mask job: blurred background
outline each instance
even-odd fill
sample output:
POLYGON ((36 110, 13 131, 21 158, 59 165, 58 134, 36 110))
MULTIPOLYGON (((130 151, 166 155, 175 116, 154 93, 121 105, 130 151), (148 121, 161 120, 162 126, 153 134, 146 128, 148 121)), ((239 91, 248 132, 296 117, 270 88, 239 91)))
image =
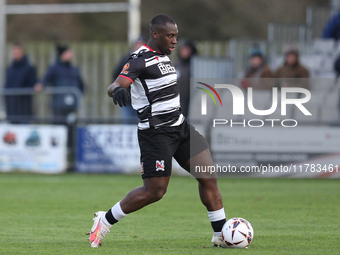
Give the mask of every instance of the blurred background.
MULTIPOLYGON (((111 100, 106 94, 106 89, 114 80, 131 51, 149 39, 149 23, 153 16, 163 13, 169 15, 177 22, 179 30, 179 41, 177 50, 170 56, 177 69, 181 88, 182 105, 185 115, 195 120, 193 110, 199 106, 190 100, 190 78, 314 78, 305 87, 320 94, 319 101, 315 102, 315 107, 322 113, 308 123, 322 126, 337 125, 339 117, 339 95, 336 84, 340 66, 337 62, 340 51, 338 40, 340 36, 340 0, 271 0, 212 0, 162 1, 140 0, 118 1, 64 0, 0 0, 0 75, 0 125, 19 124, 29 125, 44 124, 53 125, 58 124, 66 127, 69 165, 76 166, 75 158, 80 157, 79 140, 88 134, 80 128, 92 124, 134 124, 138 121, 130 108, 122 109, 113 105, 111 100), (44 8, 49 5, 48 14, 42 14, 44 8), (321 87, 319 79, 325 79, 321 87), (78 13, 59 13, 69 11, 78 13)), ((238 85, 244 89, 251 87, 265 92, 272 86, 256 87, 245 80, 238 85)), ((1 160, 8 170, 11 159, 1 160)), ((7 125, 4 131, 4 138, 10 132, 7 125)), ((3 146, 9 145, 3 138, 3 146)), ((114 171, 123 171, 119 167, 114 171)), ((296 119, 299 116, 289 116, 296 119)), ((90 134, 89 140, 94 139, 90 134)))
MULTIPOLYGON (((154 16, 161 13, 165 13, 174 18, 178 24, 180 35, 199 41, 225 41, 235 38, 258 39, 266 39, 268 24, 272 22, 276 23, 292 23, 309 26, 306 21, 308 9, 312 9, 316 15, 312 23, 321 26, 317 32, 321 33, 323 27, 330 16, 331 4, 337 1, 309 0, 292 1, 276 0, 271 1, 259 0, 216 0, 212 1, 202 0, 189 0, 184 2, 179 0, 167 1, 161 1, 141 0, 140 10, 141 14, 141 26, 142 34, 147 37, 150 20, 154 16)), ((82 42, 86 41, 91 42, 95 41, 108 42, 116 41, 127 42, 127 14, 123 13, 72 14, 24 15, 9 15, 8 20, 8 41, 52 41, 61 40, 82 42)), ((7 0, 7 5, 22 4, 47 4, 70 3, 86 3, 125 2, 108 0, 93 1, 89 0, 27 0, 7 0)))

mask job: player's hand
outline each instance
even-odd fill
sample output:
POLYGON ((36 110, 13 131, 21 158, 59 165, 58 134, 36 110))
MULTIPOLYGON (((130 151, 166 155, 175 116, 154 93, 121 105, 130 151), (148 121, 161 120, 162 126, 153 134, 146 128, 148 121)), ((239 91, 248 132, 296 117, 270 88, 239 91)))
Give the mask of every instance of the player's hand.
POLYGON ((127 106, 128 102, 130 102, 130 94, 128 90, 121 86, 117 86, 113 91, 113 101, 115 105, 119 104, 120 107, 125 106, 127 106))

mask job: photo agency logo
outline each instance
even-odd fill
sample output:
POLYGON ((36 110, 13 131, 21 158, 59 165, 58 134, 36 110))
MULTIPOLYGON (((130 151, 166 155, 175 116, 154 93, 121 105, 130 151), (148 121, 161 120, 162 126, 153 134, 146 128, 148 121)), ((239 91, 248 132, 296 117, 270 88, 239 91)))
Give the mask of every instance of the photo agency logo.
POLYGON ((271 106, 269 109, 256 109, 254 105, 254 95, 253 88, 249 87, 246 90, 247 94, 246 98, 241 88, 240 88, 235 85, 227 84, 215 84, 214 87, 208 84, 201 82, 196 82, 205 87, 196 87, 206 93, 201 93, 201 116, 206 116, 208 111, 208 94, 216 107, 221 107, 226 108, 222 111, 218 111, 226 113, 231 110, 230 107, 232 107, 232 116, 245 116, 245 105, 247 105, 249 112, 255 116, 259 116, 259 118, 238 120, 222 118, 224 116, 216 116, 212 120, 213 127, 223 125, 227 125, 231 127, 238 126, 259 128, 264 126, 268 123, 273 127, 279 125, 283 127, 296 127, 299 122, 295 119, 286 119, 283 117, 287 117, 287 109, 288 105, 293 105, 306 116, 312 116, 311 112, 303 105, 311 100, 311 95, 310 91, 304 88, 296 87, 282 87, 279 92, 277 87, 273 87, 271 93, 272 97, 271 106), (232 105, 225 102, 222 103, 221 94, 224 93, 231 93, 232 99, 232 105), (279 115, 283 118, 270 118, 270 115, 274 113, 277 109, 280 111, 279 115), (300 95, 296 98, 289 98, 288 94, 300 95), (279 104, 279 95, 280 93, 280 110, 278 108, 279 104), (216 98, 218 99, 219 103, 218 105, 216 98), (265 118, 262 116, 268 116, 265 118))

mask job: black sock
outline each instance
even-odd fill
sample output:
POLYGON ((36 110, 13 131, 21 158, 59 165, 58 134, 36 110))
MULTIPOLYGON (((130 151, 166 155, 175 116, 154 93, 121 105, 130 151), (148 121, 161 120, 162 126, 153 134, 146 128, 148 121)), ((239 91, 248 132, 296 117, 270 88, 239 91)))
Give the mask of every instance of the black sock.
POLYGON ((212 227, 215 233, 216 232, 221 232, 222 230, 223 225, 226 223, 226 219, 223 219, 218 221, 212 222, 211 223, 212 227))
POLYGON ((119 221, 115 219, 111 211, 111 208, 105 215, 106 220, 112 225, 118 222, 119 221))

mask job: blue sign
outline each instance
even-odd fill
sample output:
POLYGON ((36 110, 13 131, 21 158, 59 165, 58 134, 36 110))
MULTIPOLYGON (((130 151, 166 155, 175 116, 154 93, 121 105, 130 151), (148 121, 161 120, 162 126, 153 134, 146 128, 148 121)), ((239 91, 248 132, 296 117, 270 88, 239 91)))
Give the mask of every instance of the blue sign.
POLYGON ((80 172, 103 173, 133 173, 140 172, 140 153, 138 144, 137 131, 136 125, 89 125, 84 127, 79 127, 77 131, 77 144, 76 171, 80 172))

